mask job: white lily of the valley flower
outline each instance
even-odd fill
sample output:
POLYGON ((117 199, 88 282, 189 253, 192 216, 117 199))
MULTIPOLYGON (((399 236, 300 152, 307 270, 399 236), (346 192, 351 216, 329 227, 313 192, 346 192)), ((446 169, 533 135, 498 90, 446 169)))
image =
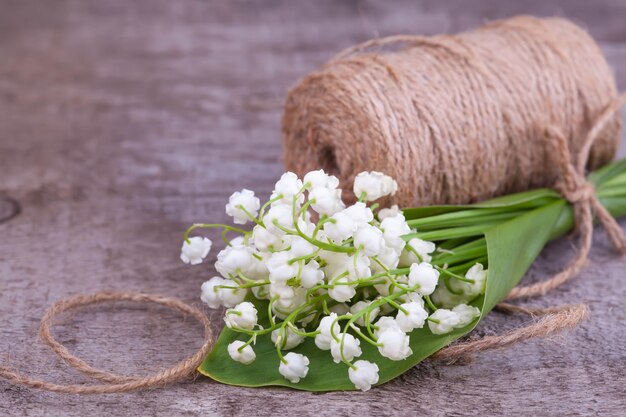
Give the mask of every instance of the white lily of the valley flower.
POLYGON ((284 252, 276 252, 271 255, 266 263, 267 268, 269 272, 269 278, 271 282, 281 283, 285 283, 290 279, 296 276, 298 269, 298 264, 289 262, 292 258, 289 252, 282 251, 284 252))
POLYGON ((331 340, 330 347, 331 354, 335 363, 339 363, 344 359, 347 361, 352 361, 355 357, 359 357, 362 353, 360 346, 360 341, 350 334, 344 333, 338 335, 338 341, 334 339, 331 340))
POLYGON ((404 333, 399 327, 397 329, 391 326, 378 334, 378 343, 382 344, 378 348, 381 355, 395 361, 403 360, 409 357, 413 353, 409 345, 409 336, 404 333))
POLYGON ((260 251, 264 252, 272 250, 280 250, 284 248, 283 236, 276 234, 269 231, 261 225, 256 225, 253 229, 252 233, 252 237, 254 244, 255 248, 260 251))
POLYGON ((394 194, 397 190, 397 184, 394 179, 380 172, 373 171, 371 172, 361 172, 355 177, 353 190, 358 199, 364 194, 366 201, 373 201, 385 196, 394 194))
POLYGON ((228 278, 232 275, 235 275, 239 272, 245 272, 248 268, 252 261, 252 248, 245 246, 229 246, 218 253, 215 265, 215 269, 226 278, 228 278))
POLYGON ((371 209, 367 207, 365 203, 361 202, 356 202, 356 203, 344 209, 342 212, 353 220, 358 226, 369 223, 373 220, 373 213, 371 209))
POLYGON ((332 239, 335 243, 339 244, 352 236, 357 229, 357 223, 353 219, 343 212, 338 212, 331 216, 331 221, 324 223, 323 229, 327 236, 332 239))
POLYGON ((225 208, 226 214, 232 217, 235 224, 244 224, 253 219, 248 214, 248 213, 254 217, 258 216, 258 211, 260 207, 260 200, 255 195, 253 191, 244 188, 242 191, 236 192, 231 195, 228 203, 225 208))
POLYGON ((320 322, 317 329, 319 332, 315 337, 315 343, 318 348, 322 350, 330 350, 330 346, 334 334, 335 336, 339 334, 339 326, 336 322, 337 317, 337 313, 331 312, 330 315, 323 317, 320 322), (332 325, 332 331, 330 330, 332 325))
POLYGON ((401 330, 405 332, 410 332, 417 328, 422 328, 428 316, 428 313, 423 306, 423 303, 413 301, 399 305, 406 313, 401 310, 399 310, 396 317, 396 321, 401 330))
POLYGON ((409 266, 414 263, 425 262, 429 262, 433 259, 430 254, 435 251, 436 247, 434 243, 417 238, 412 238, 407 242, 400 258, 400 263, 404 266, 409 266), (417 255, 422 258, 420 260, 417 255))
POLYGON ((253 304, 249 302, 243 302, 238 304, 234 307, 227 310, 225 314, 224 320, 228 328, 236 327, 249 330, 252 330, 257 323, 257 311, 253 304))
POLYGON ((343 277, 333 281, 333 287, 328 289, 328 295, 333 299, 339 302, 344 302, 348 301, 356 295, 356 291, 353 285, 348 285, 344 284, 350 282, 348 278, 343 277))
MULTIPOLYGON (((470 302, 472 297, 468 296, 464 294, 455 294, 449 291, 446 286, 442 280, 437 286, 437 287, 431 296, 432 301, 436 304, 444 308, 451 308, 459 304, 470 302)), ((453 285, 452 280, 450 280, 450 285, 453 285)))
POLYGON ((211 240, 205 237, 200 237, 199 236, 188 238, 189 242, 184 241, 181 249, 181 253, 180 257, 183 262, 187 264, 196 265, 202 263, 203 259, 207 256, 210 251, 212 244, 211 240))
POLYGON ((362 278, 370 277, 372 274, 370 267, 372 263, 370 259, 367 255, 362 252, 357 253, 357 254, 349 256, 346 264, 349 280, 352 281, 362 278))
POLYGON ((309 192, 309 201, 311 201, 311 208, 321 215, 326 215, 331 216, 346 207, 341 199, 341 189, 335 189, 325 188, 319 187, 321 188, 315 188, 309 192))
POLYGON ((270 208, 263 218, 263 223, 268 231, 279 236, 286 234, 281 228, 290 230, 294 230, 293 221, 292 205, 278 204, 270 208))
POLYGON ((430 329, 433 334, 446 334, 450 332, 459 325, 460 321, 460 317, 458 313, 447 309, 440 308, 436 310, 433 314, 431 314, 428 320, 428 324, 430 329))
POLYGON ((464 293, 472 295, 476 295, 483 294, 485 291, 486 279, 488 271, 484 269, 482 264, 478 263, 469 268, 464 277, 475 281, 472 285, 472 283, 463 282, 461 283, 466 284, 466 288, 464 288, 464 293))
POLYGON ((360 226, 354 234, 354 244, 355 248, 361 248, 367 256, 375 256, 381 254, 385 248, 385 243, 382 231, 377 227, 367 224, 360 226))
POLYGON ((423 296, 432 294, 436 288, 439 276, 439 272, 430 264, 426 262, 418 263, 410 265, 409 280, 409 287, 419 286, 416 291, 423 296))
POLYGON ((381 221, 388 217, 392 217, 402 212, 401 211, 398 205, 393 205, 392 207, 380 209, 377 214, 378 219, 381 221))
POLYGON ((322 283, 324 279, 324 272, 320 268, 320 266, 318 262, 314 260, 310 260, 308 263, 303 265, 300 274, 300 285, 305 288, 309 289, 317 285, 322 283))
POLYGON ((381 273, 387 270, 393 269, 397 267, 399 263, 400 257, 397 250, 391 247, 386 247, 381 254, 376 256, 376 261, 371 262, 372 271, 374 274, 381 273))
MULTIPOLYGON (((294 332, 292 328, 286 327, 284 331, 281 329, 277 329, 271 332, 271 339, 274 344, 278 347, 283 350, 289 350, 294 348, 303 343, 305 337, 299 334, 294 332), (286 340, 284 336, 286 332, 286 340)), ((302 332, 304 332, 304 329, 298 329, 302 332)))
POLYGON ((383 236, 387 246, 392 247, 400 252, 405 247, 405 242, 401 237, 411 232, 411 230, 407 223, 403 214, 399 213, 397 215, 385 218, 381 223, 380 227, 383 231, 383 236))
MULTIPOLYGON (((355 323, 360 326, 365 326, 366 324, 365 320, 367 319, 368 322, 373 322, 378 315, 380 311, 379 307, 375 307, 374 309, 355 320, 355 323)), ((350 306, 350 312, 354 315, 370 306, 372 302, 370 301, 360 301, 350 306)))
POLYGON ((454 313, 458 314, 459 318, 459 322, 454 326, 457 328, 461 328, 466 326, 471 323, 475 319, 480 316, 480 310, 476 307, 465 304, 460 304, 451 309, 454 313))
POLYGON ((249 344, 242 348, 242 346, 246 344, 242 341, 234 341, 228 345, 227 349, 230 356, 233 360, 247 365, 252 363, 256 359, 256 355, 252 347, 249 344))
MULTIPOLYGON (((276 181, 275 187, 270 199, 278 198, 279 195, 283 197, 272 204, 275 205, 280 205, 282 204, 291 206, 293 202, 293 197, 302 189, 303 185, 302 181, 297 176, 297 175, 291 172, 285 172, 277 182, 276 181)), ((304 199, 304 195, 301 194, 298 199, 298 203, 302 203, 304 199)))
POLYGON ((338 178, 332 175, 327 174, 323 169, 311 171, 306 174, 303 179, 305 184, 310 184, 311 188, 321 188, 319 187, 334 189, 338 187, 339 183, 338 178))
POLYGON ((205 303, 211 308, 215 309, 221 307, 222 303, 220 296, 220 289, 216 286, 222 285, 225 280, 221 277, 216 276, 207 281, 202 284, 201 289, 201 300, 205 303))
POLYGON ((378 383, 379 377, 378 373, 380 368, 374 363, 363 360, 358 360, 349 368, 348 373, 350 381, 355 385, 355 387, 365 392, 369 390, 373 384, 378 383))
POLYGON ((379 318, 375 325, 376 327, 373 333, 376 338, 379 338, 380 334, 386 330, 392 328, 396 329, 401 330, 397 322, 393 317, 388 316, 384 316, 379 318))
POLYGON ((300 236, 292 236, 290 241, 291 245, 290 252, 292 257, 296 258, 310 255, 316 252, 318 248, 305 239, 300 236))
POLYGON ((293 383, 298 383, 300 379, 305 378, 308 372, 310 360, 304 355, 292 352, 288 352, 284 357, 284 362, 281 360, 279 367, 279 373, 288 380, 293 383))
POLYGON ((226 279, 220 284, 219 293, 219 297, 221 300, 223 306, 229 308, 233 307, 242 302, 247 294, 247 289, 237 288, 233 288, 238 286, 238 284, 232 280, 226 279), (228 287, 230 288, 223 288, 228 287))

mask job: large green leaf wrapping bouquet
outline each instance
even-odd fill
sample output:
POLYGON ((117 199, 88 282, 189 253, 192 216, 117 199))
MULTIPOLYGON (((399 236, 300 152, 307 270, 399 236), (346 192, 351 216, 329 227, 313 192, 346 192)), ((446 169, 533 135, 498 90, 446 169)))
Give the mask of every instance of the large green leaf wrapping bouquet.
MULTIPOLYGON (((377 209, 376 199, 394 194, 397 186, 392 178, 377 172, 363 172, 354 181, 354 192, 360 201, 346 208, 336 178, 318 170, 299 179, 294 173, 284 173, 269 200, 263 205, 250 189, 234 193, 225 208, 236 225, 196 224, 187 230, 180 257, 185 263, 198 264, 208 255, 212 242, 206 237, 188 237, 193 229, 218 227, 227 246, 218 254, 215 266, 220 275, 202 284, 202 300, 212 308, 226 307, 225 327, 199 371, 220 382, 244 386, 280 385, 311 391, 367 389, 390 380, 471 331, 519 281, 547 242, 572 230, 575 221, 572 206, 557 192, 545 188, 507 196, 472 205, 377 209)), ((591 174, 587 180, 594 184, 599 200, 613 216, 626 215, 626 161, 619 161, 591 174)))

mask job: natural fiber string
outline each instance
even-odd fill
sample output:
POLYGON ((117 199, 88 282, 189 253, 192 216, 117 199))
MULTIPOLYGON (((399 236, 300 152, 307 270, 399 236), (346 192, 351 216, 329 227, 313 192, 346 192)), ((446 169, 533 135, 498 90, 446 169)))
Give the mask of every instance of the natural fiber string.
POLYGON ((107 384, 85 385, 72 384, 68 385, 58 384, 31 378, 16 372, 5 366, 0 366, 0 377, 19 385, 60 393, 83 394, 99 394, 118 393, 158 387, 177 382, 195 373, 197 368, 209 352, 213 342, 213 336, 210 322, 204 313, 200 310, 174 298, 138 293, 114 293, 103 292, 94 294, 78 296, 59 301, 48 310, 42 319, 40 329, 40 338, 47 344, 67 363, 73 368, 92 378, 107 382, 107 384), (202 346, 196 353, 170 368, 149 376, 122 376, 94 368, 72 354, 52 336, 50 329, 53 319, 61 313, 101 303, 127 301, 142 303, 154 303, 175 309, 198 320, 204 326, 204 341, 202 346))
POLYGON ((566 268, 546 281, 527 286, 516 287, 508 294, 507 299, 512 299, 544 295, 549 291, 559 286, 578 274, 586 263, 592 243, 593 225, 594 214, 606 231, 612 244, 617 252, 621 254, 626 254, 626 238, 623 231, 618 223, 598 200, 593 185, 585 179, 585 169, 588 153, 599 132, 613 116, 626 102, 626 93, 609 105, 605 111, 601 114, 589 132, 578 156, 574 159, 571 154, 567 140, 560 131, 554 128, 546 128, 546 136, 555 149, 555 154, 561 174, 561 178, 554 188, 559 192, 573 205, 577 231, 580 236, 580 246, 574 258, 566 268))
POLYGON ((355 175, 364 170, 382 171, 398 180, 399 192, 385 202, 405 207, 439 204, 466 204, 505 194, 553 185, 560 171, 551 162, 552 147, 543 135, 544 126, 553 126, 563 133, 573 154, 587 155, 583 160, 592 170, 612 160, 620 141, 620 118, 614 115, 599 127, 591 148, 581 152, 586 133, 608 102, 618 96, 614 76, 599 47, 583 29, 564 19, 521 16, 487 24, 469 32, 429 37, 404 35, 372 40, 348 49, 303 79, 288 93, 283 119, 284 161, 287 169, 301 175, 311 170, 322 168, 339 177, 346 197, 354 199, 349 190, 355 175))
MULTIPOLYGON (((544 295, 549 291, 563 284, 578 274, 584 266, 588 258, 592 241, 594 213, 605 229, 616 251, 621 254, 626 254, 626 236, 618 223, 598 200, 593 185, 585 179, 585 169, 589 151, 598 134, 619 109, 626 103, 626 93, 611 103, 597 119, 588 133, 577 158, 573 158, 569 149, 567 139, 554 127, 546 128, 545 133, 549 143, 553 146, 561 176, 554 188, 562 194, 573 206, 576 223, 576 229, 580 236, 580 245, 575 256, 563 270, 550 278, 532 285, 514 287, 507 296, 506 300, 544 295)), ((451 359, 487 349, 504 347, 516 342, 533 337, 543 337, 554 332, 573 328, 587 317, 588 309, 585 305, 556 307, 544 309, 531 309, 500 303, 499 308, 514 312, 523 312, 529 314, 549 314, 538 322, 503 334, 455 344, 439 351, 434 358, 451 359)))

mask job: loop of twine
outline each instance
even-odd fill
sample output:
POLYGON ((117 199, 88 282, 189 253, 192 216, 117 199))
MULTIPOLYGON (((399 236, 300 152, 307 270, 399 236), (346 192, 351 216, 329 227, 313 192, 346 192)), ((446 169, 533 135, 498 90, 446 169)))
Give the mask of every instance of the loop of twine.
POLYGON ((123 292, 119 293, 100 292, 90 295, 82 295, 62 300, 54 304, 43 316, 40 327, 40 339, 52 348, 54 352, 73 368, 94 379, 106 382, 106 384, 82 385, 76 384, 66 385, 52 383, 28 377, 16 372, 5 366, 0 366, 0 377, 15 384, 60 393, 83 394, 96 394, 119 393, 158 387, 179 381, 193 374, 210 350, 213 342, 213 335, 210 321, 201 310, 174 298, 138 293, 123 292), (154 303, 175 309, 198 320, 204 326, 204 341, 202 347, 195 353, 172 367, 149 376, 123 376, 94 368, 81 359, 71 354, 67 349, 52 336, 50 328, 55 317, 64 312, 107 302, 116 302, 127 301, 143 303, 154 303))

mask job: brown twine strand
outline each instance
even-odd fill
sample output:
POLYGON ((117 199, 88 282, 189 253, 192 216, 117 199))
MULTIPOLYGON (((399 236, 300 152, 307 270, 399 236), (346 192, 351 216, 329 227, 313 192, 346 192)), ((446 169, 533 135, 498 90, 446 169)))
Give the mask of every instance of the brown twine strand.
POLYGON ((580 243, 577 254, 566 268, 549 279, 532 285, 515 287, 508 295, 506 299, 513 299, 544 295, 549 291, 563 284, 579 273, 586 263, 592 243, 593 224, 594 214, 606 231, 611 242, 616 251, 621 254, 626 254, 626 236, 618 223, 598 200, 593 185, 585 180, 585 162, 594 140, 598 137, 598 133, 626 101, 626 93, 613 102, 598 118, 586 138, 576 161, 572 157, 567 140, 560 131, 553 127, 546 129, 546 136, 548 140, 555 148, 555 154, 561 174, 561 178, 554 188, 564 196, 573 206, 580 243))
POLYGON ((20 374, 5 366, 0 366, 0 377, 19 385, 60 393, 83 394, 98 394, 119 393, 158 387, 177 382, 194 374, 197 368, 209 352, 213 342, 213 335, 210 322, 204 313, 200 310, 174 298, 138 293, 114 293, 102 292, 90 295, 82 295, 62 300, 56 303, 46 312, 41 321, 40 334, 42 341, 48 345, 71 367, 94 379, 106 382, 106 384, 86 385, 69 385, 57 384, 28 377, 20 374), (102 303, 117 301, 129 301, 143 303, 154 303, 175 309, 198 320, 204 326, 204 341, 202 347, 195 353, 174 366, 149 376, 123 376, 94 368, 81 359, 73 355, 51 335, 50 328, 55 317, 64 312, 102 303))
MULTIPOLYGON (((178 381, 193 374, 211 348, 213 337, 209 320, 202 311, 173 298, 135 293, 98 293, 91 295, 73 297, 56 303, 44 316, 41 323, 40 336, 68 365, 88 376, 106 383, 95 385, 61 385, 27 377, 0 365, 0 377, 19 385, 61 393, 88 394, 116 393, 157 387, 178 381), (147 377, 118 375, 95 368, 73 355, 52 336, 50 328, 53 320, 58 314, 83 307, 110 301, 152 302, 176 309, 197 319, 204 325, 205 337, 202 347, 193 355, 173 367, 147 377)), ((504 171, 507 175, 520 176, 528 169, 532 178, 538 175, 539 185, 556 175, 561 178, 555 187, 573 206, 581 243, 576 256, 565 269, 548 280, 528 286, 514 288, 506 298, 510 299, 542 295, 567 281, 579 272, 586 262, 591 245, 594 214, 605 228, 614 247, 621 253, 626 253, 626 238, 619 225, 598 200, 592 185, 585 180, 585 167, 598 165, 609 160, 615 151, 619 122, 614 113, 626 102, 625 94, 603 110, 591 125, 581 143, 576 132, 561 130, 563 123, 548 123, 543 146, 549 146, 553 152, 543 149, 538 154, 521 156, 515 161, 507 160, 509 170, 514 165, 513 173, 504 171), (549 167, 542 158, 544 154, 556 156, 555 173, 544 171, 539 172, 529 164, 549 167), (572 149, 577 150, 577 160, 572 160, 572 149)), ((607 73, 606 64, 592 40, 576 27, 559 19, 550 19, 551 27, 541 20, 524 17, 485 25, 485 29, 500 29, 513 32, 499 35, 510 44, 514 40, 526 42, 525 46, 536 54, 542 53, 535 37, 565 61, 564 66, 572 67, 568 54, 584 50, 593 65, 588 66, 601 78, 588 77, 587 84, 597 83, 595 102, 589 98, 594 95, 583 94, 581 85, 576 83, 578 75, 568 72, 562 77, 568 81, 555 83, 561 86, 576 87, 576 95, 587 99, 585 103, 561 103, 570 111, 578 107, 584 112, 598 107, 598 100, 616 95, 614 81, 607 73), (558 44, 559 38, 548 29, 564 32, 578 43, 578 49, 564 51, 558 44)), ((480 153, 458 151, 461 142, 449 142, 459 139, 444 135, 437 140, 447 142, 446 147, 424 147, 440 154, 438 170, 443 170, 447 165, 457 172, 445 177, 442 184, 426 182, 436 202, 463 202, 504 192, 530 188, 533 183, 497 183, 498 170, 488 164, 482 156, 494 152, 494 143, 476 147, 480 153), (472 189, 471 184, 490 185, 484 177, 484 172, 468 173, 461 170, 466 165, 472 166, 478 163, 483 164, 493 171, 488 176, 500 186, 486 190, 472 189), (468 189, 459 188, 459 184, 464 184, 468 189)), ((588 308, 584 304, 540 309, 532 309, 500 302, 497 308, 505 311, 544 316, 538 322, 501 334, 455 344, 439 351, 433 357, 439 359, 448 360, 491 349, 501 348, 535 337, 545 337, 574 327, 588 316, 588 308)), ((368 48, 401 42, 410 43, 412 49, 426 47, 433 56, 436 50, 453 67, 450 56, 460 59, 464 65, 483 75, 490 74, 486 64, 476 59, 485 49, 478 50, 469 40, 473 35, 485 41, 487 36, 479 31, 465 35, 430 38, 403 36, 371 41, 347 50, 328 65, 368 48)), ((302 162, 302 158, 287 158, 288 168, 304 171, 322 166, 328 170, 337 173, 335 150, 326 148, 306 162, 308 155, 299 148, 304 161, 299 167, 292 164, 302 162)), ((378 54, 365 59, 353 58, 350 64, 361 70, 367 65, 382 66, 398 85, 406 87, 405 75, 378 54)), ((291 92, 285 113, 284 126, 287 152, 292 144, 292 121, 296 93, 291 92)), ((377 123, 385 122, 384 131, 393 137, 399 133, 402 120, 394 115, 381 114, 377 123)), ((527 148, 537 147, 537 142, 513 141, 499 138, 499 134, 512 132, 506 129, 495 134, 509 153, 515 154, 507 147, 520 142, 527 148)), ((304 131, 300 130, 293 136, 303 136, 314 149, 316 126, 307 126, 304 131)), ((419 194, 419 186, 417 195, 399 196, 402 204, 422 204, 426 194, 419 194)), ((422 177, 413 172, 420 164, 411 165, 410 178, 396 176, 402 184, 410 184, 422 177)), ((386 170, 364 159, 351 166, 358 172, 364 168, 386 170)), ((485 105, 480 96, 480 85, 473 83, 467 90, 470 96, 476 95, 476 104, 485 105)), ((412 147, 396 146, 402 153, 394 161, 398 166, 407 153, 417 155, 412 147)), ((582 116, 560 118, 579 129, 585 124, 579 120, 582 116)), ((410 116, 429 116, 426 107, 410 116)), ((363 146, 373 158, 381 155, 374 150, 363 146)), ((386 111, 385 106, 390 103, 374 104, 375 109, 386 111)), ((486 116, 477 110, 476 117, 470 118, 474 122, 486 116)), ((430 132, 436 139, 438 129, 430 125, 430 132)), ((531 62, 531 67, 523 66, 523 71, 531 71, 536 62, 531 62)), ((316 77, 312 75, 307 82, 316 83, 316 77)), ((410 66, 414 58, 404 56, 410 66)), ((296 118, 296 124, 302 123, 301 114, 296 118)), ((352 137, 349 131, 346 137, 348 144, 352 137)), ((453 89, 454 85, 446 83, 445 88, 453 89)), ((524 88, 512 91, 523 94, 524 88)), ((321 89, 322 94, 335 90, 321 89)), ((398 98, 388 91, 391 100, 398 98)), ((390 145, 388 140, 382 140, 384 146, 390 145)), ((341 178, 351 180, 348 173, 341 178)), ((413 123, 418 117, 408 117, 413 123)), ((345 129, 336 132, 346 135, 345 129)), ((375 140, 370 140, 367 144, 376 144, 375 140)), ((374 139, 381 130, 375 130, 374 139)), ((530 120, 543 120, 540 116, 530 120)), ((347 120, 336 117, 342 123, 347 120)), ((521 60, 527 59, 522 52, 521 60)), ((358 134, 363 137, 363 128, 358 134)), ((408 103, 400 99, 401 105, 408 103)), ((522 121, 528 125, 526 117, 522 121)))
POLYGON ((587 306, 583 304, 572 306, 567 306, 545 309, 531 309, 514 306, 514 308, 509 307, 509 311, 522 312, 533 316, 547 314, 538 321, 525 327, 519 328, 500 335, 492 336, 487 336, 471 341, 452 345, 437 352, 432 357, 439 360, 454 360, 469 355, 491 349, 500 349, 528 339, 539 337, 546 337, 565 330, 574 328, 588 316, 589 311, 587 306))

